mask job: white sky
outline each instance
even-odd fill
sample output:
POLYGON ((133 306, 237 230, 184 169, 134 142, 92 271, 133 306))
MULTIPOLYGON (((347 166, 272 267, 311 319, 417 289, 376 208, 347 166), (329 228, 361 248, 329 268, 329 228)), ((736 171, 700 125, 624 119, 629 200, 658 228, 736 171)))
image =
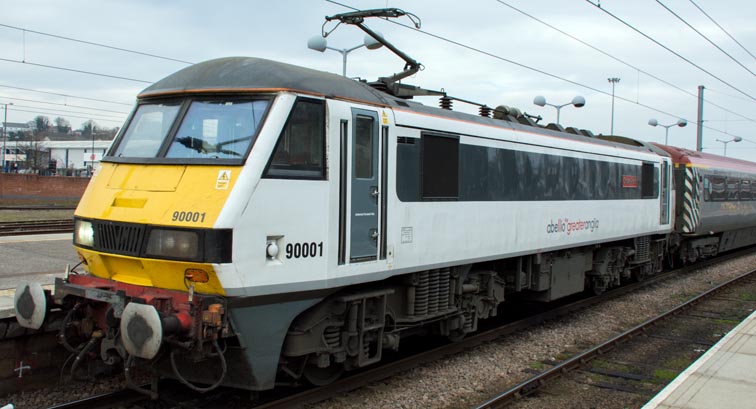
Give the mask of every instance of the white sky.
MULTIPOLYGON (((20 1, 0 0, 1 24, 195 62, 232 55, 262 57, 340 74, 342 57, 334 51, 319 53, 306 48, 307 39, 320 33, 324 16, 349 11, 344 7, 322 0, 264 1, 200 1, 30 0, 20 1)), ((669 128, 669 144, 695 149, 697 99, 605 56, 493 0, 455 1, 451 0, 403 1, 343 0, 345 4, 359 9, 397 7, 420 16, 425 31, 611 94, 608 77, 621 77, 615 94, 632 102, 615 99, 615 134, 663 143, 665 128, 646 125, 651 117, 666 125, 683 118, 691 122, 686 128, 669 128), (636 101, 670 115, 639 106, 636 101)), ((618 16, 738 89, 733 89, 652 43, 584 0, 502 0, 694 95, 699 84, 706 86, 705 124, 704 135, 704 151, 721 154, 724 141, 740 135, 745 141, 728 145, 727 155, 756 161, 756 78, 671 15, 655 0, 601 0, 602 8, 618 16)), ((567 105, 561 112, 561 125, 589 129, 596 133, 609 133, 611 124, 611 96, 550 77, 379 19, 367 23, 426 68, 404 82, 432 89, 445 89, 450 95, 495 106, 505 104, 544 117, 544 123, 557 121, 555 108, 534 106, 532 100, 538 94, 555 104, 567 103, 577 94, 584 96, 588 104, 579 110, 567 105)), ((89 118, 106 127, 120 126, 138 93, 150 84, 64 71, 0 60, 0 84, 125 103, 120 105, 55 96, 0 87, 0 103, 14 102, 8 110, 8 122, 25 122, 42 113, 51 119, 62 115, 76 127, 89 118), (21 98, 123 112, 118 113, 25 101, 21 98)), ((0 27, 0 58, 62 67, 154 82, 187 65, 0 27)), ((756 54, 756 4, 751 0, 693 0, 753 54, 756 54)), ((752 71, 756 72, 756 60, 731 40, 687 0, 661 0, 669 7, 752 71)), ((370 79, 400 71, 404 63, 386 49, 371 51, 362 48, 349 55, 348 75, 370 79)), ((328 39, 330 47, 349 48, 362 42, 363 34, 355 27, 342 25, 328 39)), ((436 104, 435 99, 421 99, 426 104, 436 104)))

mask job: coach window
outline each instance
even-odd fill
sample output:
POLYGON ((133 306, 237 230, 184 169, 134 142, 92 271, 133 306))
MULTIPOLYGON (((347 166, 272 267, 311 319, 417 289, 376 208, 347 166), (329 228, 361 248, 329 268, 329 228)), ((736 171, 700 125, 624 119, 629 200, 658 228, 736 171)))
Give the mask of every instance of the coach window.
POLYGON ((752 189, 750 180, 742 180, 740 186, 740 192, 739 199, 742 200, 752 200, 752 198, 751 189, 752 189))
POLYGON ((739 193, 740 187, 740 179, 728 178, 727 181, 727 199, 725 200, 732 201, 737 201, 739 193))
POLYGON ((655 178, 656 174, 654 164, 652 163, 643 163, 641 169, 641 198, 652 198, 656 197, 657 184, 655 178))
POLYGON ((442 200, 457 199, 459 195, 459 137, 451 135, 422 134, 422 198, 428 200, 442 200))
POLYGON ((325 106, 322 100, 300 98, 296 102, 280 136, 264 175, 269 178, 320 179, 325 179, 325 106))
POLYGON ((710 189, 709 197, 711 201, 727 201, 727 195, 726 182, 724 177, 719 177, 713 176, 708 178, 709 182, 710 189))

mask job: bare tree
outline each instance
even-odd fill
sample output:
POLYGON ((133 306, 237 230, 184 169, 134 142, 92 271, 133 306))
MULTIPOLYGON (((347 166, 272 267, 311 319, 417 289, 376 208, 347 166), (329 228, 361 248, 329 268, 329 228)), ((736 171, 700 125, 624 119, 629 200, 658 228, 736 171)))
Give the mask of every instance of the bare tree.
POLYGON ((24 163, 27 170, 31 170, 36 173, 37 172, 47 165, 47 158, 49 158, 49 153, 45 143, 46 138, 41 135, 37 134, 32 136, 25 142, 18 144, 18 149, 25 157, 24 163))
POLYGON ((71 125, 69 121, 62 117, 56 117, 54 120, 57 130, 58 133, 67 133, 71 130, 71 125))
POLYGON ((41 115, 35 117, 33 121, 34 121, 36 128, 37 132, 44 132, 48 130, 49 130, 51 123, 49 118, 45 116, 41 115))
POLYGON ((92 137, 94 132, 95 134, 99 129, 100 131, 100 126, 94 121, 92 120, 88 120, 82 124, 82 135, 92 137))

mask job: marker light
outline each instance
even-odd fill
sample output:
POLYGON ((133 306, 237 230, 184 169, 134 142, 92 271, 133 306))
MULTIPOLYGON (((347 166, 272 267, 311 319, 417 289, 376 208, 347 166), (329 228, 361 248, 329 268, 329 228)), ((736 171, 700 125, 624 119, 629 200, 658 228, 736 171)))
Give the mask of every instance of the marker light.
POLYGON ((270 259, 274 259, 278 256, 279 250, 279 249, 275 241, 269 241, 267 247, 266 251, 267 255, 270 259))
POLYGON ((209 280, 209 276, 207 272, 203 270, 199 269, 186 269, 185 272, 185 279, 192 282, 199 283, 207 283, 209 280))

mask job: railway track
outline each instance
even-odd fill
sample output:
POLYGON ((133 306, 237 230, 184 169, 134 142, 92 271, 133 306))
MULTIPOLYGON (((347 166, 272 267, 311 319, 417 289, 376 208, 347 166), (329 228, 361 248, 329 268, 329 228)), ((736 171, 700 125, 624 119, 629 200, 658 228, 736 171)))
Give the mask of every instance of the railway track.
MULTIPOLYGON (((736 325, 756 307, 756 299, 751 292, 756 291, 756 269, 721 284, 596 346, 561 362, 547 362, 550 368, 504 391, 477 407, 483 409, 506 407, 521 398, 534 394, 553 385, 558 378, 569 377, 567 386, 563 385, 557 389, 584 392, 585 386, 600 388, 606 399, 606 390, 632 396, 625 398, 635 402, 620 401, 614 402, 621 407, 641 405, 656 394, 663 386, 708 349, 723 335, 736 325), (740 296, 727 293, 732 289, 738 290, 742 285, 748 290, 740 296), (721 306, 723 302, 737 304, 733 306, 721 306), (698 353, 691 356, 690 351, 698 353)), ((551 393, 543 403, 536 397, 530 400, 529 405, 555 407, 553 398, 556 394, 551 393)), ((578 403, 567 398, 555 406, 562 407, 574 407, 578 403)))
POLYGON ((7 205, 0 205, 0 211, 4 210, 25 211, 34 211, 38 210, 42 211, 49 210, 75 210, 77 206, 69 205, 7 205))
POLYGON ((45 220, 27 221, 5 222, 0 222, 0 236, 10 236, 18 235, 41 234, 68 233, 73 231, 74 224, 73 219, 64 219, 62 220, 45 220))
MULTIPOLYGON (((327 386, 293 389, 286 392, 276 391, 262 393, 256 404, 245 405, 240 407, 253 407, 260 409, 300 407, 322 401, 362 387, 371 383, 383 380, 413 368, 454 355, 505 336, 545 322, 567 316, 576 312, 652 285, 687 272, 687 269, 678 269, 640 282, 624 286, 601 295, 568 303, 538 314, 520 319, 509 323, 468 337, 459 342, 445 344, 410 356, 400 357, 381 366, 365 370, 339 380, 327 386), (280 396, 283 392, 288 396, 280 396)), ((532 379, 520 386, 507 402, 537 390, 541 386, 546 384, 545 380, 532 379)), ((109 407, 107 401, 109 393, 88 401, 79 403, 71 402, 71 406, 61 405, 54 408, 99 407, 109 407), (99 404, 100 399, 105 403, 99 404)), ((702 268, 754 251, 751 249, 697 264, 694 268, 702 268)), ((580 357, 576 356, 565 366, 547 371, 554 377, 566 368, 574 370, 578 366, 569 366, 581 361, 580 357)), ((609 347, 601 346, 592 349, 596 353, 605 352, 609 347)), ((501 407, 487 402, 488 406, 481 407, 501 407)), ((125 408, 138 406, 120 405, 125 408)), ((623 342, 613 339, 614 344, 623 342)), ((217 398, 216 403, 220 402, 223 398, 217 398)), ((117 390, 114 394, 125 393, 117 390)), ((116 402, 121 398, 115 397, 116 402)))
POLYGON ((129 389, 125 389, 97 395, 49 407, 48 409, 106 409, 127 408, 143 402, 149 401, 149 398, 144 395, 129 389))

